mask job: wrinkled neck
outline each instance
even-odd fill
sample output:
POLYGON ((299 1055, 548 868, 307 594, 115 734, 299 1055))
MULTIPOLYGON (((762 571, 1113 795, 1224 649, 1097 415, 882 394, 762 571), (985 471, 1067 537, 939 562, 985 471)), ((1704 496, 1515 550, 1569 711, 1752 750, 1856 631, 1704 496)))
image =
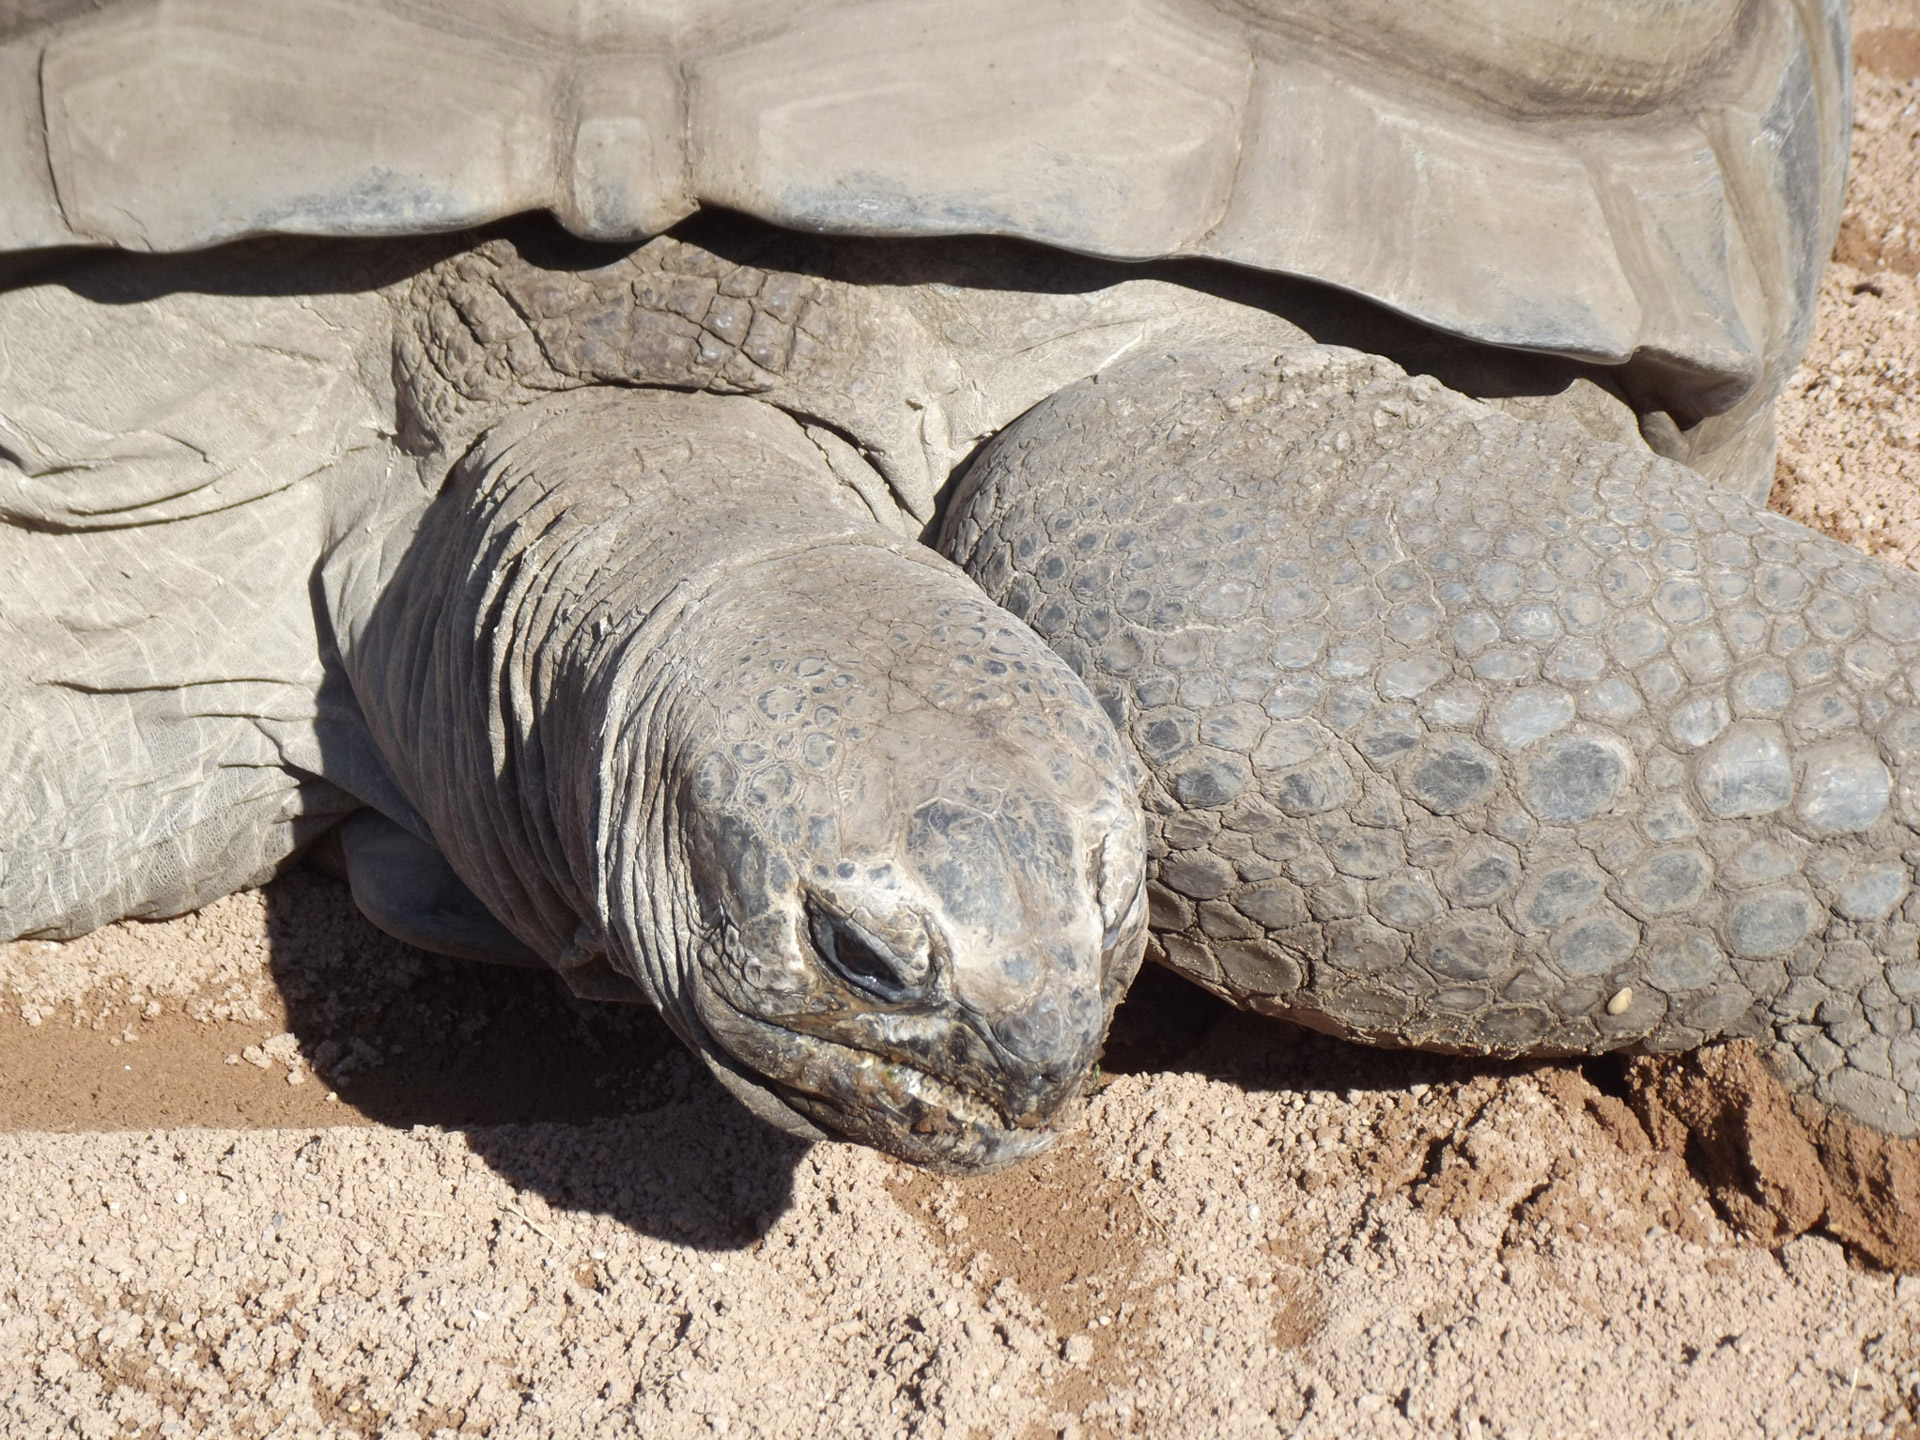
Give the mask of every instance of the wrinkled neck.
POLYGON ((400 786, 457 872, 518 937, 553 961, 577 945, 607 945, 609 930, 636 937, 625 963, 657 1001, 665 999, 691 917, 677 912, 672 795, 683 737, 675 735, 676 698, 711 637, 701 633, 724 609, 711 601, 791 553, 820 545, 889 543, 867 513, 838 487, 819 452, 790 418, 752 400, 652 391, 587 390, 535 403, 496 427, 455 468, 346 658, 359 700, 400 786))

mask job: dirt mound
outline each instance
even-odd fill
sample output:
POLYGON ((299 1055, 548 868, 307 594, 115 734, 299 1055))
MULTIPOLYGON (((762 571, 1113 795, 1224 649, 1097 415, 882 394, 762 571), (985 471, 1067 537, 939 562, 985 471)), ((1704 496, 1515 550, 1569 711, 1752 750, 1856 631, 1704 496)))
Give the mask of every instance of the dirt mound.
POLYGON ((1886 1268, 1920 1273, 1920 1141, 1889 1137, 1787 1091, 1771 1071, 1756 1044, 1742 1041, 1673 1057, 1645 1057, 1628 1062, 1634 1105, 1656 1144, 1673 1155, 1684 1156, 1723 1212, 1746 1233, 1773 1245, 1819 1226, 1886 1268))

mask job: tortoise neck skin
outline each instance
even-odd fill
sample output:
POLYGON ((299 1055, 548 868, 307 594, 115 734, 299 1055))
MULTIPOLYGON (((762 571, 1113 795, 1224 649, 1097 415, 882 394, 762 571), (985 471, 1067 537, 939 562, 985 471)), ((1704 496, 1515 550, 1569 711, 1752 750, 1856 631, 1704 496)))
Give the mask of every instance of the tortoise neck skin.
POLYGON ((887 534, 841 489, 797 424, 759 401, 654 391, 593 390, 536 402, 495 427, 456 468, 345 658, 377 744, 450 863, 511 929, 588 995, 636 985, 750 1109, 800 1133, 836 1132, 942 1169, 989 1169, 1038 1151, 1070 1121, 1114 1007, 1137 967, 1144 942, 1144 847, 1134 768, 1105 717, 1066 665, 932 553, 887 534))

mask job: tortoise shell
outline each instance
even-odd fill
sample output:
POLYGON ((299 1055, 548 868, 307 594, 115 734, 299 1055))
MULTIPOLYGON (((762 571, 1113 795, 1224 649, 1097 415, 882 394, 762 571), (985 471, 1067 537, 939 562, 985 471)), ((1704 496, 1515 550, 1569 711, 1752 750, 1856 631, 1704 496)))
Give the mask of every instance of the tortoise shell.
POLYGON ((1808 335, 1817 275, 1837 228, 1848 146, 1849 46, 1842 0, 1476 0, 1444 7, 1385 0, 735 0, 555 5, 546 0, 7 0, 0 16, 0 250, 79 244, 176 251, 266 232, 359 236, 456 229, 542 209, 584 237, 637 240, 707 205, 801 229, 867 235, 995 234, 1113 258, 1201 257, 1328 283, 1462 338, 1629 368, 1626 387, 1639 409, 1667 409, 1702 454, 1755 430, 1808 335))

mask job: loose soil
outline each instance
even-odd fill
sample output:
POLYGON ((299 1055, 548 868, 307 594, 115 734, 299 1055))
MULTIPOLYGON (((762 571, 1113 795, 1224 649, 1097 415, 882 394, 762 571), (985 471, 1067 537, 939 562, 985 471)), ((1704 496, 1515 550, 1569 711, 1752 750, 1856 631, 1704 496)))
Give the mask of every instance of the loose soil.
MULTIPOLYGON (((0 945, 0 1430, 7 1434, 1029 1436, 1854 1434, 1920 1437, 1920 1280, 1908 1231, 1920 1201, 1911 1152, 1876 1150, 1779 1094, 1753 1056, 1731 1047, 1669 1064, 1498 1064, 1358 1049, 1225 1009, 1161 972, 1146 974, 1121 1014, 1084 1130, 1033 1166, 973 1181, 929 1177, 847 1144, 803 1146, 741 1113, 646 1009, 576 1003, 551 977, 428 958, 371 931, 335 882, 305 871, 169 924, 116 926, 75 943, 0 945)), ((1895 562, 1920 564, 1920 0, 1864 0, 1856 7, 1859 101, 1851 201, 1811 350, 1783 396, 1776 508, 1895 562)))

